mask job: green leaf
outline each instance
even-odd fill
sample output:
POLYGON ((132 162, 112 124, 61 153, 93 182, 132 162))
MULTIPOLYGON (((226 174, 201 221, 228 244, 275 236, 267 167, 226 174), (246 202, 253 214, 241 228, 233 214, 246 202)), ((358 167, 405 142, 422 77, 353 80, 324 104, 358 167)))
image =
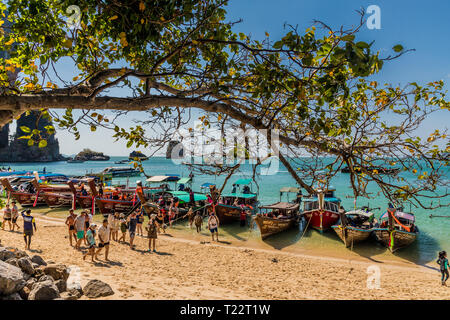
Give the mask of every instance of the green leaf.
POLYGON ((23 132, 28 133, 32 132, 31 131, 30 128, 29 128, 26 126, 21 126, 20 128, 23 132))
POLYGON ((354 40, 355 39, 355 35, 347 35, 343 37, 340 39, 343 41, 349 42, 354 40))
POLYGON ((403 50, 403 46, 399 44, 397 46, 396 44, 393 48, 394 51, 397 52, 401 52, 403 50))
POLYGON ((38 147, 39 145, 39 148, 43 148, 47 146, 47 141, 43 139, 44 140, 40 140, 38 147))
POLYGON ((92 126, 91 124, 90 129, 92 132, 96 131, 97 127, 93 125, 92 126))
POLYGON ((27 146, 33 146, 34 145, 34 141, 31 139, 29 139, 27 144, 29 145, 27 146))

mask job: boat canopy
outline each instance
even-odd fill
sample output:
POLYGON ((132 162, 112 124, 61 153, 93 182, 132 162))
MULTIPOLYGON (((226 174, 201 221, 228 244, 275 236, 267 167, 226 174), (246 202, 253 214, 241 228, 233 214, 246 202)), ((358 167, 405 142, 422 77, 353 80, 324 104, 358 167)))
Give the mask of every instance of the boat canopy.
POLYGON ((259 207, 262 209, 283 210, 295 210, 299 208, 299 204, 298 203, 282 202, 278 202, 273 204, 259 207))
POLYGON ((176 182, 179 184, 185 184, 191 182, 191 178, 187 177, 184 177, 180 179, 176 182))
MULTIPOLYGON (((190 197, 188 192, 182 191, 170 191, 166 193, 168 193, 172 194, 175 197, 184 202, 188 202, 190 201, 190 197)), ((197 201, 203 201, 207 200, 207 198, 204 194, 194 193, 194 200, 197 201)))
MULTIPOLYGON (((415 221, 415 217, 414 215, 410 213, 406 213, 401 211, 396 211, 395 214, 396 217, 402 218, 413 222, 415 221)), ((380 218, 381 219, 387 219, 388 215, 387 214, 389 213, 385 212, 380 218)))
POLYGON ((298 193, 300 190, 300 188, 294 187, 284 187, 280 189, 280 192, 283 193, 298 193))
POLYGON ((252 179, 239 179, 233 184, 240 185, 247 185, 251 183, 252 181, 252 179))
POLYGON ((211 187, 209 186, 214 186, 217 184, 209 183, 205 183, 201 185, 200 188, 203 189, 211 187))
POLYGON ((359 215, 368 217, 372 217, 374 214, 373 212, 365 212, 367 211, 360 209, 355 210, 349 211, 344 214, 349 215, 359 215))
MULTIPOLYGON (((327 198, 329 197, 326 197, 324 198, 325 202, 330 202, 337 203, 341 202, 341 199, 339 198, 333 197, 327 198)), ((307 198, 303 198, 302 202, 311 202, 318 201, 318 199, 316 195, 315 197, 307 198)))
POLYGON ((234 197, 246 199, 254 198, 258 195, 254 194, 250 193, 251 194, 237 193, 228 193, 226 194, 222 194, 222 197, 234 197))
MULTIPOLYGON (((63 174, 39 174, 39 178, 42 179, 54 177, 58 177, 67 178, 67 176, 63 174)), ((33 179, 36 177, 33 175, 21 175, 19 176, 14 176, 14 178, 27 179, 33 179)))
POLYGON ((148 182, 164 182, 169 180, 170 176, 153 176, 147 179, 145 180, 148 182))

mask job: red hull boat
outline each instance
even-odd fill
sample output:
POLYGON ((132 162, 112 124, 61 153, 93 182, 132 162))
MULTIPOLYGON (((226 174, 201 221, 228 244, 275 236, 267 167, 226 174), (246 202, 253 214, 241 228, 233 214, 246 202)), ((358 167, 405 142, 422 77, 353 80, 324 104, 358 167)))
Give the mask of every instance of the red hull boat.
POLYGON ((306 219, 308 225, 322 232, 330 229, 332 225, 336 224, 339 219, 339 208, 341 200, 334 196, 334 189, 330 189, 323 191, 319 189, 316 197, 304 199, 304 215, 306 219))
POLYGON ((6 178, 2 178, 4 179, 1 179, 2 184, 7 191, 8 189, 9 196, 14 198, 22 207, 32 206, 45 205, 45 200, 43 196, 41 194, 37 193, 31 193, 14 190, 9 182, 6 178))

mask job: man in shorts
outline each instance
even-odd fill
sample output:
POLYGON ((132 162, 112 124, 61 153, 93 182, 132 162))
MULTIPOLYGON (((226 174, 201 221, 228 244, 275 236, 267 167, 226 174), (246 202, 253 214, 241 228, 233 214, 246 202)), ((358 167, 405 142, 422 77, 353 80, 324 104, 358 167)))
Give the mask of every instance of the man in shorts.
POLYGON ((211 211, 207 224, 212 236, 212 241, 214 241, 214 234, 216 234, 216 240, 218 243, 218 234, 219 220, 217 216, 218 215, 215 215, 214 211, 211 211))
POLYGON ((73 237, 76 244, 77 242, 77 237, 75 227, 75 220, 77 217, 76 213, 75 215, 73 208, 69 210, 69 215, 66 219, 65 223, 68 227, 68 231, 69 235, 70 246, 72 246, 72 239, 73 237))
POLYGON ((95 255, 95 257, 98 261, 98 255, 102 250, 102 248, 105 248, 105 261, 109 261, 108 257, 110 240, 110 229, 108 221, 108 219, 104 219, 103 222, 102 226, 98 229, 98 237, 100 242, 98 246, 99 248, 95 255))
POLYGON ((22 211, 21 215, 22 214, 24 226, 24 233, 25 247, 25 251, 26 249, 30 250, 31 240, 32 235, 33 237, 33 228, 34 226, 34 231, 37 231, 36 226, 35 220, 33 216, 31 216, 31 211, 32 210, 28 209, 23 211, 22 211))
POLYGON ((81 243, 85 237, 85 230, 86 216, 86 212, 84 211, 82 211, 80 215, 76 217, 74 222, 76 234, 77 236, 77 240, 75 248, 79 251, 81 243))
POLYGON ((11 221, 12 213, 9 203, 8 205, 7 203, 5 209, 3 209, 3 219, 2 230, 5 230, 6 223, 8 223, 10 232, 12 229, 11 221))
POLYGON ((18 231, 20 228, 18 224, 17 225, 17 220, 19 216, 19 212, 17 207, 16 205, 16 201, 12 201, 11 213, 12 223, 12 231, 15 231, 15 228, 16 226, 18 231))
POLYGON ((137 224, 138 219, 135 210, 133 213, 132 212, 128 218, 128 221, 129 225, 128 229, 130 236, 130 248, 133 249, 134 249, 134 247, 133 242, 135 237, 137 224))

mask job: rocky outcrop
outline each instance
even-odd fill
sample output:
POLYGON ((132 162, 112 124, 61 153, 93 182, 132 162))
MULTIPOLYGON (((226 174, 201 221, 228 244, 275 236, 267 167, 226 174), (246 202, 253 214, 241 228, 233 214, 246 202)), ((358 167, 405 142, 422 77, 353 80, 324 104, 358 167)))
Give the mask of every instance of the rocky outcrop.
POLYGON ((166 151, 166 159, 178 159, 183 158, 184 154, 183 144, 181 142, 172 140, 173 141, 170 141, 166 151))
POLYGON ((50 260, 46 262, 42 257, 35 255, 30 258, 26 252, 12 247, 0 247, 0 300, 77 300, 84 294, 90 298, 96 298, 109 296, 115 293, 108 284, 98 280, 90 280, 82 290, 80 282, 73 280, 77 277, 68 280, 71 270, 62 264, 50 263, 50 260))
POLYGON ((15 135, 12 137, 12 141, 9 142, 8 131, 6 127, 0 130, 0 161, 5 162, 43 162, 62 161, 68 159, 61 155, 59 149, 59 143, 54 134, 49 134, 45 127, 51 126, 53 122, 43 117, 39 117, 39 111, 32 111, 29 115, 23 114, 17 121, 17 127, 15 135), (25 127, 31 132, 36 129, 40 131, 41 138, 45 139, 48 142, 46 146, 40 148, 36 143, 32 146, 28 146, 28 139, 19 139, 20 137, 32 134, 24 132, 21 128, 25 127))
POLYGON ((150 158, 141 152, 139 151, 134 151, 129 154, 129 159, 131 160, 135 160, 133 159, 137 158, 141 160, 146 160, 150 158))
POLYGON ((100 152, 96 152, 89 149, 84 149, 74 157, 74 160, 91 161, 106 161, 110 159, 110 157, 100 152))
POLYGON ((99 280, 90 280, 83 289, 83 294, 90 298, 97 298, 102 297, 109 296, 114 294, 114 292, 110 286, 106 283, 99 280))
POLYGON ((0 261, 0 296, 8 296, 12 294, 17 293, 25 286, 26 282, 23 276, 23 272, 19 268, 5 262, 0 261))

